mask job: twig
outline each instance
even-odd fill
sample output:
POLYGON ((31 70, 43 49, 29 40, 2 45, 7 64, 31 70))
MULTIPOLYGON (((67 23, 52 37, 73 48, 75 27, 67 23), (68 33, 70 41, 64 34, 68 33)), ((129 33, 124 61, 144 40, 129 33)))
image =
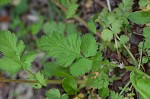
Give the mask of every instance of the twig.
POLYGON ((110 11, 111 13, 111 8, 110 1, 108 0, 106 0, 109 12, 110 11))
POLYGON ((139 59, 138 69, 140 69, 141 64, 142 60, 142 57, 144 45, 144 40, 142 43, 142 47, 140 53, 140 61, 139 59))
MULTIPOLYGON (((28 80, 14 79, 0 79, 0 82, 11 83, 9 82, 14 83, 39 83, 39 81, 35 80, 28 80)), ((62 82, 62 80, 47 80, 47 83, 50 84, 61 84, 62 82)), ((80 84, 86 81, 84 80, 78 80, 77 83, 80 84)))
POLYGON ((130 84, 132 82, 129 81, 122 90, 119 94, 120 95, 123 93, 130 84))

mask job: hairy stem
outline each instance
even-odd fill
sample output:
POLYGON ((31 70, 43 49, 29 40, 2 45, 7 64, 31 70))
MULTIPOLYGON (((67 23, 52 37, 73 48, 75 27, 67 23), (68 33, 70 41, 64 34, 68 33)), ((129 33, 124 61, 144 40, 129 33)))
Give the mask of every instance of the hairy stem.
MULTIPOLYGON (((16 79, 18 80, 12 79, 0 79, 0 82, 11 83, 39 83, 39 81, 35 80, 26 80, 16 79)), ((62 80, 47 80, 47 83, 50 84, 62 84, 62 80)), ((80 84, 84 83, 86 81, 84 80, 78 80, 77 83, 80 84)))

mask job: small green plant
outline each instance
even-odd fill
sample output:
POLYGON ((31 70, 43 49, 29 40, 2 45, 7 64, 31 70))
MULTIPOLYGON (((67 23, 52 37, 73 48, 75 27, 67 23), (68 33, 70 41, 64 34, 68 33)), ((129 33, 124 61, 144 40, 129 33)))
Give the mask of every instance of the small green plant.
MULTIPOLYGON (((149 2, 140 0, 139 3, 141 8, 145 9, 148 11, 143 10, 134 12, 131 12, 133 3, 133 0, 124 0, 119 4, 118 8, 113 9, 112 11, 108 11, 108 9, 103 9, 99 14, 94 16, 92 20, 87 23, 76 14, 76 12, 79 6, 76 1, 70 0, 62 1, 50 0, 55 4, 62 9, 66 13, 66 19, 73 18, 82 23, 89 31, 89 33, 83 34, 76 29, 76 26, 72 23, 68 23, 49 21, 44 23, 43 18, 40 19, 38 23, 32 25, 26 29, 23 24, 19 21, 14 21, 12 25, 11 24, 11 29, 21 24, 22 24, 21 30, 30 31, 35 37, 42 27, 43 32, 44 31, 45 35, 39 38, 36 38, 36 43, 38 48, 42 51, 46 53, 45 57, 53 58, 54 61, 50 62, 44 61, 43 64, 43 70, 35 72, 31 71, 32 63, 37 55, 38 51, 26 51, 24 42, 22 40, 18 40, 16 35, 7 30, 0 31, 0 51, 3 55, 0 59, 0 69, 10 74, 16 75, 19 71, 24 70, 29 73, 27 80, 22 80, 0 79, 0 82, 13 82, 28 83, 32 83, 33 88, 37 89, 48 86, 46 84, 61 84, 65 92, 61 95, 60 91, 57 88, 48 90, 46 93, 46 99, 69 99, 69 96, 78 97, 78 93, 84 88, 89 88, 90 90, 86 93, 90 98, 95 99, 97 95, 103 99, 109 98, 112 99, 133 99, 136 97, 141 97, 144 99, 149 99, 150 87, 150 76, 146 73, 144 73, 144 66, 149 66, 150 54, 150 28, 147 23, 150 23, 150 10, 146 8, 149 6, 149 2), (139 43, 138 47, 139 53, 138 57, 135 57, 132 53, 130 49, 130 41, 132 33, 131 28, 133 23, 140 24, 146 24, 143 30, 143 34, 144 40, 139 43), (127 71, 131 71, 130 76, 128 81, 125 85, 120 88, 120 92, 116 92, 110 87, 116 80, 120 80, 122 76, 127 71), (121 70, 125 68, 125 72, 118 76, 114 72, 117 67, 121 70), (112 60, 107 53, 117 53, 117 58, 112 60), (128 65, 123 64, 123 57, 129 58, 125 60, 130 64, 128 65), (94 22, 96 22, 102 27, 99 31, 96 27, 94 22), (49 80, 53 75, 59 79, 57 80, 49 80), (135 96, 134 89, 138 92, 140 96, 135 96), (95 39, 95 35, 99 36, 100 40, 95 39)), ((11 1, 9 0, 0 1, 0 5, 3 5, 11 1)), ((85 98, 87 98, 85 94, 85 98)))

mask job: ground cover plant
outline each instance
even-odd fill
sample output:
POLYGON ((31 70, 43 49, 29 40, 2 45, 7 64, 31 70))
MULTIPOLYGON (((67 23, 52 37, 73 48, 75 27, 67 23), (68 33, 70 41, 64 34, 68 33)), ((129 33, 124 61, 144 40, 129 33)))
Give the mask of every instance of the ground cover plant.
MULTIPOLYGON (((27 0, 22 0, 21 3, 14 8, 12 15, 13 19, 8 30, 0 30, 0 51, 2 54, 0 60, 0 71, 9 75, 9 77, 4 78, 0 78, 0 82, 19 83, 28 83, 36 90, 40 90, 40 89, 55 85, 61 85, 61 88, 57 87, 52 87, 45 92, 44 98, 49 99, 149 99, 150 95, 150 78, 149 74, 150 56, 150 16, 150 0, 141 0, 137 1, 129 0, 123 0, 116 6, 112 8, 110 5, 110 0, 107 0, 107 7, 90 17, 89 21, 85 21, 80 13, 80 1, 76 0, 49 0, 48 2, 52 4, 58 14, 59 21, 51 20, 44 21, 48 18, 41 15, 37 22, 27 25, 21 21, 18 16, 19 16, 27 10, 27 0), (33 64, 39 53, 42 53, 39 63, 41 65, 40 69, 33 70, 33 64), (15 77, 20 71, 25 71, 27 74, 24 79, 19 79, 15 77), (79 30, 75 23, 76 22, 64 22, 64 20, 74 20, 86 30, 85 32, 79 30), (32 42, 28 43, 28 33, 29 31, 32 38, 32 42), (15 27, 19 27, 18 31, 15 27), (133 9, 137 7, 137 10, 133 9), (43 30, 43 33, 39 32, 43 30)), ((14 1, 9 0, 0 0, 0 6, 3 7, 14 1)))

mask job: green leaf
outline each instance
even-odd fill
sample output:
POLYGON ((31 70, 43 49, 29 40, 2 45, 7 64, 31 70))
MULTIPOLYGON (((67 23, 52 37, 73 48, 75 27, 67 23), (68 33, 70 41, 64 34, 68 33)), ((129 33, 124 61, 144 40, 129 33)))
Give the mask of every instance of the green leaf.
POLYGON ((60 91, 57 89, 50 89, 50 90, 46 92, 46 99, 68 99, 68 95, 64 94, 61 96, 60 91))
POLYGON ((48 54, 54 58, 56 58, 59 64, 66 67, 72 64, 72 63, 76 58, 81 57, 80 52, 81 39, 77 34, 69 35, 69 36, 65 38, 64 36, 59 33, 56 32, 51 35, 45 36, 40 39, 39 44, 40 45, 42 50, 47 51, 48 51, 48 54))
POLYGON ((97 52, 98 48, 98 44, 97 46, 96 41, 95 39, 92 35, 88 34, 87 34, 83 36, 82 37, 81 50, 82 54, 86 57, 95 56, 97 52))
POLYGON ((150 23, 150 11, 138 11, 131 13, 128 18, 133 22, 137 24, 146 24, 150 23))
POLYGON ((113 34, 111 30, 105 29, 102 31, 101 38, 105 41, 111 41, 113 37, 113 34))
POLYGON ((78 90, 77 87, 77 83, 74 78, 68 76, 67 78, 66 76, 62 82, 62 85, 65 91, 69 94, 76 94, 78 90))
POLYGON ((0 58, 0 69, 4 70, 9 73, 14 74, 18 72, 21 68, 20 64, 11 58, 7 57, 2 57, 4 58, 0 58))
POLYGON ((70 18, 75 14, 77 9, 79 5, 78 5, 75 3, 71 3, 68 8, 67 12, 66 13, 66 18, 70 18))
POLYGON ((145 27, 143 30, 143 35, 145 39, 144 46, 144 53, 145 51, 148 55, 149 57, 150 55, 150 49, 149 51, 150 47, 149 44, 150 46, 150 27, 145 27))
POLYGON ((89 23, 88 21, 88 26, 91 31, 95 34, 96 34, 96 27, 94 22, 90 21, 89 23))
POLYGON ((87 85, 92 87, 100 89, 104 88, 108 88, 109 83, 109 79, 107 74, 103 72, 102 72, 98 75, 92 75, 92 76, 88 78, 87 85))
POLYGON ((15 34, 13 34, 9 31, 5 30, 6 31, 0 31, 0 38, 1 36, 0 43, 0 51, 6 56, 14 58, 14 57, 18 59, 18 57, 19 59, 21 55, 24 50, 25 47, 23 42, 21 41, 17 42, 17 36, 16 38, 15 34))
POLYGON ((90 71, 92 67, 92 61, 85 58, 81 58, 81 59, 72 64, 70 68, 70 73, 74 76, 79 77, 77 76, 81 76, 86 73, 90 71))
POLYGON ((21 59, 24 64, 25 68, 27 68, 31 67, 31 63, 34 61, 36 54, 37 53, 32 52, 28 52, 30 53, 25 54, 21 59))
POLYGON ((101 88, 103 89, 99 89, 98 92, 99 96, 103 99, 106 99, 107 96, 109 96, 109 88, 101 88))
POLYGON ((116 20, 111 24, 112 28, 111 29, 114 34, 118 34, 121 30, 122 25, 123 21, 121 19, 117 19, 119 20, 116 20))
POLYGON ((43 74, 46 76, 50 77, 53 76, 63 77, 64 76, 69 76, 70 74, 69 75, 69 70, 68 69, 61 66, 56 62, 47 62, 49 63, 45 63, 44 66, 43 74))
POLYGON ((46 92, 46 97, 49 99, 59 99, 61 95, 60 94, 59 90, 57 89, 50 89, 50 90, 46 92))
POLYGON ((111 91, 111 95, 110 99, 124 99, 124 97, 120 95, 119 94, 114 92, 115 91, 111 91))
POLYGON ((66 26, 66 30, 65 30, 68 36, 69 35, 74 33, 78 33, 77 29, 74 23, 68 23, 66 26))
POLYGON ((30 26, 32 34, 35 35, 39 32, 43 24, 43 19, 42 18, 39 20, 40 21, 35 24, 33 24, 30 26))
POLYGON ((0 0, 0 6, 7 4, 11 2, 11 0, 0 0))
POLYGON ((132 71, 130 75, 130 80, 135 89, 137 90, 144 99, 149 99, 150 95, 149 96, 150 88, 147 86, 150 86, 150 76, 146 74, 140 70, 136 69, 137 70, 132 71))
POLYGON ((143 65, 144 64, 148 62, 149 62, 149 58, 147 57, 143 57, 142 60, 143 65))
POLYGON ((43 27, 44 33, 48 34, 52 34, 54 32, 62 33, 63 34, 65 30, 66 26, 64 23, 60 22, 57 23, 53 21, 49 22, 46 22, 43 27))
POLYGON ((129 40, 130 39, 126 36, 125 35, 121 35, 120 38, 120 44, 124 44, 123 45, 127 43, 129 40))
POLYGON ((46 80, 44 78, 43 74, 42 74, 39 72, 35 74, 36 79, 38 80, 41 85, 46 86, 46 80))

